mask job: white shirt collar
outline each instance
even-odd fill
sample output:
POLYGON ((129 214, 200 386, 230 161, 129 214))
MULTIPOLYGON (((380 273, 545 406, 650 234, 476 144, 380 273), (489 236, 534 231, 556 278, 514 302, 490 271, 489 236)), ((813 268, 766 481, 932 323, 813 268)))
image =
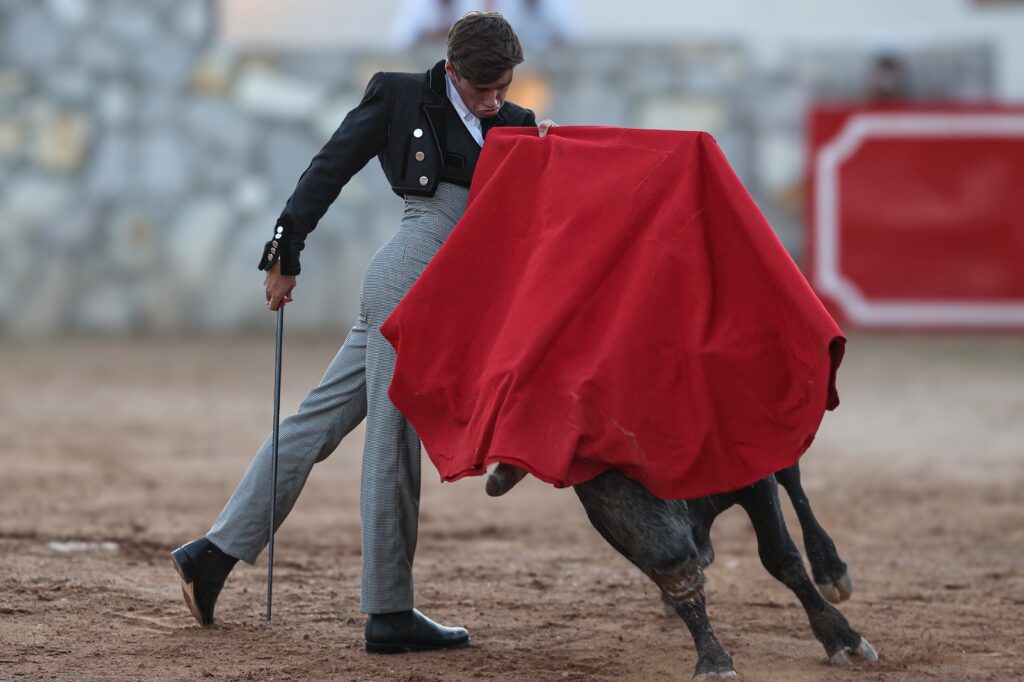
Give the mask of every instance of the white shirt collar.
POLYGON ((448 98, 452 103, 457 113, 467 129, 478 144, 483 147, 483 138, 481 122, 466 106, 447 73, 445 73, 446 89, 448 98))

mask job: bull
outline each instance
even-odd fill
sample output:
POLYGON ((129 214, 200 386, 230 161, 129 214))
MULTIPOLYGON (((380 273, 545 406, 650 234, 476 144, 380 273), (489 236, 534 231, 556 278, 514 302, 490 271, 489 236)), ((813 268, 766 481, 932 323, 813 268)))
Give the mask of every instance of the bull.
MULTIPOLYGON (((694 674, 695 680, 733 679, 737 677, 730 654, 716 637, 706 611, 704 570, 715 559, 710 534, 715 518, 736 504, 745 509, 756 534, 759 557, 765 569, 794 593, 806 611, 812 633, 823 646, 832 665, 847 665, 853 657, 876 663, 878 656, 873 646, 854 629, 838 609, 829 603, 847 600, 852 592, 852 580, 830 537, 817 521, 801 484, 799 465, 795 464, 740 490, 685 500, 664 500, 615 470, 573 487, 592 525, 610 545, 647 575, 659 588, 664 604, 684 621, 694 641, 698 657, 694 674), (799 551, 790 536, 782 513, 778 489, 779 483, 785 488, 798 515, 815 582, 809 577, 799 551)), ((487 493, 501 495, 526 474, 521 469, 500 464, 487 478, 487 493)))

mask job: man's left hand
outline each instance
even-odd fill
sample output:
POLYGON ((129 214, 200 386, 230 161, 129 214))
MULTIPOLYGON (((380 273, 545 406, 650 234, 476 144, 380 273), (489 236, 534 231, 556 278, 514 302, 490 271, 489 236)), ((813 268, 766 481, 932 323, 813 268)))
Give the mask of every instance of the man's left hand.
POLYGON ((558 124, 554 123, 551 119, 543 119, 538 125, 538 134, 541 138, 545 137, 548 132, 549 128, 554 127, 558 127, 558 124))

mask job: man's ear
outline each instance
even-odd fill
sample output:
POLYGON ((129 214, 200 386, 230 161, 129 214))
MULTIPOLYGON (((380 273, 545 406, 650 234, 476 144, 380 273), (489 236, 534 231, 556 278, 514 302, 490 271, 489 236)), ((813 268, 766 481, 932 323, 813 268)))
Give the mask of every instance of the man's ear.
POLYGON ((450 61, 446 59, 445 64, 445 70, 449 77, 454 81, 460 81, 461 79, 458 74, 453 65, 450 61))

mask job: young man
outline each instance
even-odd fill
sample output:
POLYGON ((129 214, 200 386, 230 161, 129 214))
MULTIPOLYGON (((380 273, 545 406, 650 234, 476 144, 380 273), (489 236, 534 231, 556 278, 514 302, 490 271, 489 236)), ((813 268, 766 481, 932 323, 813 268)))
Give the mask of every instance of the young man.
MULTIPOLYGON (((400 229, 373 257, 361 285, 359 318, 319 384, 280 426, 277 510, 279 524, 291 510, 314 463, 330 455, 345 435, 367 418, 361 485, 362 554, 363 558, 361 610, 369 615, 365 625, 366 651, 383 653, 462 646, 470 640, 466 629, 440 626, 413 608, 412 564, 416 545, 420 480, 420 443, 416 432, 389 400, 387 392, 393 374, 395 353, 378 329, 417 278, 463 214, 473 173, 488 130, 498 126, 537 126, 533 112, 504 100, 516 66, 524 59, 515 31, 499 13, 471 12, 455 23, 448 34, 447 57, 425 73, 377 73, 371 78, 361 103, 351 112, 301 176, 261 256, 268 309, 274 310, 291 300, 304 242, 348 180, 376 155, 394 191, 406 201, 400 229)), ((269 438, 256 454, 243 479, 207 535, 172 552, 188 606, 201 625, 212 624, 215 601, 232 567, 238 559, 253 563, 268 541, 271 486, 271 443, 269 438)), ((553 123, 545 120, 538 128, 542 136, 553 123)))

